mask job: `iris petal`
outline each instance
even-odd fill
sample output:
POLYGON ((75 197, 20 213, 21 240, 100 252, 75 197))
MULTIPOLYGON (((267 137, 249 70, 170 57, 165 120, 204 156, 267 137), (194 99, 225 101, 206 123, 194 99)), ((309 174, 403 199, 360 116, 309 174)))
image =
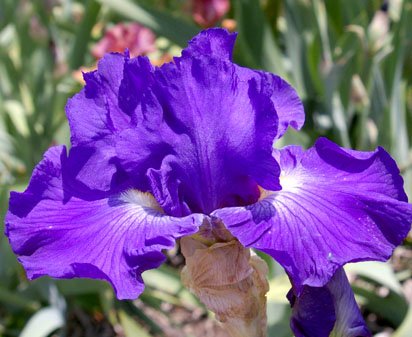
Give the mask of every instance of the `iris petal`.
POLYGON ((76 177, 93 190, 111 191, 114 184, 113 178, 127 180, 129 185, 144 191, 152 190, 166 212, 171 215, 180 216, 193 212, 211 213, 215 208, 254 203, 258 196, 258 185, 271 190, 281 189, 278 181, 279 167, 271 154, 273 141, 281 136, 289 125, 300 129, 304 119, 302 104, 293 88, 280 78, 270 74, 239 67, 231 62, 231 58, 236 35, 221 29, 211 29, 201 33, 192 40, 179 58, 159 68, 153 68, 147 58, 140 57, 133 59, 117 54, 110 54, 100 61, 97 71, 85 75, 86 83, 85 89, 69 101, 66 109, 71 128, 73 145, 84 147, 91 153, 87 163, 76 177), (101 174, 95 177, 97 161, 101 174))
MULTIPOLYGON (((236 65, 236 71, 239 77, 243 81, 249 81, 255 79, 265 78, 265 86, 276 110, 279 119, 278 126, 278 131, 275 139, 279 139, 286 131, 289 125, 298 130, 303 126, 305 119, 303 105, 296 92, 293 87, 280 77, 270 73, 241 67, 236 65)), ((225 60, 231 60, 236 37, 236 33, 230 33, 224 29, 213 28, 201 32, 194 38, 189 43, 188 47, 182 52, 183 58, 205 56, 225 60)))
POLYGON ((412 220, 412 205, 408 204, 403 188, 403 182, 395 163, 381 147, 373 152, 358 152, 341 148, 326 139, 319 139, 314 147, 306 151, 296 146, 286 148, 276 153, 281 165, 281 182, 283 189, 277 192, 263 193, 261 201, 249 206, 216 210, 212 215, 221 219, 234 236, 238 238, 243 245, 259 249, 269 254, 283 265, 290 276, 297 292, 305 285, 318 287, 326 284, 338 268, 351 261, 374 260, 387 260, 396 246, 400 244, 409 231, 412 220))
MULTIPOLYGON (((155 82, 153 90, 163 110, 165 122, 175 135, 173 153, 162 164, 159 174, 164 176, 161 180, 165 181, 180 180, 180 196, 189 204, 190 210, 207 214, 215 209, 233 203, 238 197, 243 203, 252 201, 256 194, 256 187, 249 189, 251 179, 268 188, 279 189, 278 179, 279 171, 278 164, 271 155, 271 145, 276 135, 277 121, 276 111, 265 90, 264 79, 243 81, 238 76, 237 69, 232 63, 213 58, 183 58, 176 64, 167 64, 155 72, 155 82), (169 166, 173 167, 173 176, 169 175, 169 166)), ((173 205, 161 204, 168 211, 173 205)))
POLYGON ((124 55, 113 53, 107 55, 99 61, 97 70, 89 73, 84 74, 86 85, 82 91, 69 100, 66 106, 66 113, 69 121, 71 133, 71 142, 73 146, 90 144, 101 139, 111 135, 117 131, 126 128, 129 124, 130 118, 119 106, 119 90, 121 82, 123 78, 123 71, 125 60, 124 55))
POLYGON ((6 232, 12 247, 31 279, 46 275, 58 278, 86 277, 103 279, 111 283, 119 299, 135 299, 144 289, 141 273, 146 270, 157 267, 165 260, 161 250, 174 247, 175 239, 195 232, 204 216, 194 215, 182 218, 174 218, 164 214, 152 196, 135 190, 129 190, 110 195, 102 193, 91 193, 86 186, 73 179, 71 158, 67 158, 65 147, 54 147, 47 152, 43 160, 36 168, 28 188, 24 193, 11 193, 10 207, 6 217, 6 232))
MULTIPOLYGON (((150 182, 150 188, 167 213, 176 216, 186 215, 190 212, 202 212, 207 214, 217 208, 230 205, 251 203, 257 200, 258 194, 257 184, 272 189, 279 189, 278 179, 279 169, 277 162, 272 156, 272 145, 277 133, 278 119, 276 109, 271 99, 272 85, 265 76, 256 75, 252 78, 244 78, 244 73, 238 74, 239 67, 225 59, 202 54, 191 44, 182 57, 155 70, 149 86, 141 93, 140 105, 136 107, 136 125, 119 133, 116 143, 116 157, 121 167, 134 177, 143 177, 145 173, 150 182)), ((137 73, 132 68, 134 61, 130 60, 125 67, 125 72, 137 73)), ((208 42, 213 46, 213 39, 208 42)), ((227 32, 219 31, 221 35, 227 32)))
POLYGON ((300 130, 304 123, 305 117, 302 103, 299 97, 293 87, 280 77, 273 74, 261 71, 256 71, 245 68, 238 67, 238 73, 242 74, 240 77, 244 80, 249 80, 253 78, 264 78, 267 92, 271 99, 276 110, 279 121, 276 139, 281 138, 287 130, 289 126, 293 127, 295 129, 300 130))
POLYGON ((231 33, 226 30, 218 28, 210 28, 212 29, 203 30, 197 35, 189 42, 188 47, 183 50, 182 55, 184 57, 192 57, 207 56, 217 58, 224 60, 232 60, 233 51, 237 35, 237 33, 231 33))
POLYGON ((305 286, 303 290, 299 296, 294 295, 293 288, 288 295, 293 308, 291 322, 291 327, 296 337, 367 337, 371 336, 357 305, 351 288, 343 269, 338 269, 330 281, 324 287, 313 287, 305 286))
MULTIPOLYGON (((87 85, 84 89, 69 100, 66 106, 66 112, 69 122, 71 133, 71 142, 73 146, 84 148, 84 152, 89 152, 88 164, 84 164, 77 178, 94 190, 111 191, 114 176, 119 170, 118 160, 116 156, 115 145, 119 140, 119 136, 123 131, 136 125, 136 108, 140 102, 141 98, 140 94, 148 83, 153 69, 147 58, 143 57, 134 58, 132 63, 128 56, 116 53, 106 54, 99 62, 97 70, 83 75, 87 85), (94 174, 98 171, 99 175, 94 174), (136 76, 139 80, 135 80, 136 76)), ((135 158, 140 162, 145 161, 148 166, 152 165, 151 156, 135 158)), ((143 188, 147 186, 142 182, 138 187, 143 188)))

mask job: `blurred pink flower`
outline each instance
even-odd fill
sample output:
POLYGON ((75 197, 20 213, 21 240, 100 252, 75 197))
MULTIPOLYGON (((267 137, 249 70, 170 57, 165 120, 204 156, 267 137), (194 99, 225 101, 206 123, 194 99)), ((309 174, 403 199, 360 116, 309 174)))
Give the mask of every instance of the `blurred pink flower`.
POLYGON ((151 30, 136 23, 124 24, 125 23, 120 23, 107 30, 104 36, 92 49, 92 55, 96 58, 101 58, 106 52, 119 52, 123 53, 127 47, 132 57, 146 54, 155 50, 155 35, 151 30))
POLYGON ((229 11, 230 5, 230 0, 192 0, 192 12, 194 21, 203 27, 210 27, 214 25, 218 21, 229 11))

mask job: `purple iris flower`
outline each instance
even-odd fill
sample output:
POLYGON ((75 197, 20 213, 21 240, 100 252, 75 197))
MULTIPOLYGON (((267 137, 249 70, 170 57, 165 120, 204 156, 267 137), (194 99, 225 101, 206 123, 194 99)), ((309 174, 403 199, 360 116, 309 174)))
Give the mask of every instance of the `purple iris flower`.
POLYGON ((158 267, 164 260, 162 250, 172 248, 178 238, 196 233, 201 224, 223 222, 228 230, 246 247, 252 247, 270 255, 286 269, 293 287, 289 295, 293 307, 292 328, 297 336, 369 336, 342 268, 345 263, 368 260, 386 261, 408 233, 412 219, 412 207, 408 203, 396 163, 381 147, 372 153, 343 149, 325 138, 320 139, 307 151, 296 145, 273 151, 273 143, 283 135, 289 125, 299 130, 304 122, 303 106, 295 90, 280 77, 266 72, 247 69, 232 63, 232 52, 236 36, 221 29, 210 29, 197 35, 179 57, 160 67, 153 67, 146 57, 129 58, 127 54, 108 54, 99 62, 98 70, 84 75, 86 87, 69 101, 66 110, 71 130, 72 147, 69 154, 64 146, 51 147, 34 170, 29 186, 24 193, 12 192, 6 222, 6 233, 30 280, 45 275, 57 278, 87 277, 106 280, 111 283, 119 299, 135 299, 143 290, 142 271, 158 267))

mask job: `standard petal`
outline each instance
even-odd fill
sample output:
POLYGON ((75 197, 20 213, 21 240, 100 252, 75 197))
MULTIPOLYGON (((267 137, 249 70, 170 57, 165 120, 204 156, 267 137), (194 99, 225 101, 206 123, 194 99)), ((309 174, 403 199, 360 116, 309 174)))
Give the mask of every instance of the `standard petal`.
MULTIPOLYGON (((86 85, 84 89, 69 100, 66 106, 66 113, 69 121, 71 132, 71 142, 73 146, 93 146, 98 141, 105 139, 108 147, 115 141, 114 136, 126 129, 137 126, 146 116, 142 116, 141 107, 142 96, 151 83, 153 68, 149 60, 145 57, 139 57, 132 59, 127 55, 111 53, 99 61, 97 70, 84 74, 86 85)), ((161 116, 161 111, 152 111, 153 116, 161 116)))
MULTIPOLYGON (((146 82, 150 86, 140 93, 140 105, 130 104, 132 110, 139 107, 136 119, 136 125, 119 133, 116 142, 116 157, 123 168, 133 176, 149 177, 152 191, 167 213, 179 216, 195 211, 207 213, 216 208, 237 203, 245 204, 254 202, 259 194, 255 180, 261 185, 273 189, 280 188, 277 183, 278 165, 271 155, 272 144, 277 130, 277 115, 266 89, 267 85, 264 78, 239 81, 234 64, 209 55, 202 58, 200 50, 191 45, 176 64, 168 64, 156 70, 153 78, 146 82)), ((140 76, 130 76, 130 87, 134 82, 138 85, 140 76)), ((133 60, 125 64, 125 72, 133 68, 133 60)), ((226 31, 218 30, 216 34, 226 34, 226 31)), ((214 39, 209 39, 212 47, 214 39)), ((137 73, 130 70, 131 75, 137 73)))
MULTIPOLYGON (((120 138, 120 133, 135 126, 137 134, 141 133, 137 125, 140 108, 141 95, 150 82, 152 67, 148 59, 144 57, 139 57, 132 60, 126 55, 111 53, 98 62, 98 70, 84 74, 86 85, 84 89, 69 100, 66 106, 66 111, 71 131, 71 142, 73 146, 83 148, 83 159, 89 163, 83 166, 77 178, 92 189, 106 191, 111 190, 113 174, 119 174, 119 168, 115 147, 120 138), (86 152, 90 154, 88 158, 84 158, 86 152), (100 172, 97 176, 95 172, 100 172)), ((147 157, 139 157, 138 160, 145 161, 147 157)), ((141 129, 146 126, 138 124, 141 129)), ((145 146, 145 142, 139 145, 145 146)))
MULTIPOLYGON (((276 110, 279 119, 278 126, 278 131, 275 139, 279 139, 286 131, 289 126, 298 130, 303 126, 305 119, 303 104, 294 88, 279 76, 266 72, 236 66, 238 75, 241 80, 246 82, 252 79, 259 81, 264 77, 265 86, 276 110)), ((223 29, 213 28, 203 31, 190 41, 188 46, 182 53, 182 57, 194 57, 205 56, 227 60, 231 60, 236 37, 236 33, 231 33, 223 29)))
MULTIPOLYGON (((279 171, 278 164, 271 155, 273 140, 276 136, 278 117, 266 89, 266 83, 263 78, 244 81, 239 78, 236 67, 230 61, 223 61, 217 58, 201 57, 197 58, 183 58, 176 64, 168 64, 155 71, 155 80, 152 86, 152 90, 162 109, 164 122, 176 137, 168 141, 174 151, 160 168, 155 168, 157 175, 164 177, 151 182, 178 180, 180 187, 178 195, 188 204, 191 211, 208 214, 215 209, 228 205, 241 204, 256 200, 257 184, 272 189, 279 189, 278 179, 279 171), (173 177, 169 177, 169 167, 173 167, 173 177)), ((175 205, 162 204, 167 212, 175 205)), ((153 190, 163 190, 162 185, 153 190)))
POLYGON ((239 77, 244 81, 249 81, 252 79, 262 79, 265 84, 265 89, 271 100, 272 101, 279 119, 276 139, 281 138, 287 130, 289 126, 293 127, 295 129, 300 130, 305 121, 305 117, 303 104, 294 88, 282 78, 276 75, 267 72, 249 69, 237 66, 239 77))
POLYGON ((317 141, 314 147, 306 151, 298 147, 288 147, 277 153, 282 172, 280 180, 283 190, 276 192, 263 191, 260 201, 250 206, 217 210, 212 215, 220 218, 231 232, 245 246, 259 249, 269 254, 281 263, 291 277, 296 291, 300 291, 304 285, 315 286, 322 286, 326 284, 338 268, 351 261, 374 260, 384 261, 389 258, 395 246, 399 245, 409 231, 412 220, 412 205, 408 204, 403 188, 403 182, 395 163, 381 147, 373 152, 360 152, 343 149, 324 138, 317 141))
POLYGON ((112 134, 118 129, 127 128, 130 117, 119 108, 118 99, 120 85, 123 78, 123 70, 126 57, 121 54, 113 53, 107 55, 99 61, 97 70, 84 74, 86 85, 82 91, 69 100, 66 106, 66 113, 68 118, 71 131, 71 142, 73 146, 89 144, 112 134))
POLYGON ((187 48, 182 51, 182 57, 194 57, 205 56, 219 58, 223 60, 232 60, 232 56, 237 33, 231 33, 224 29, 218 28, 210 28, 212 29, 203 30, 190 41, 187 48))
POLYGON ((296 337, 368 337, 372 335, 369 331, 356 303, 352 290, 343 269, 339 269, 328 283, 322 287, 313 287, 305 286, 303 290, 299 296, 294 295, 293 288, 288 295, 292 308, 291 327, 296 337))
POLYGON ((86 277, 106 280, 112 284, 119 299, 135 299, 145 288, 140 274, 144 271, 158 266, 165 260, 161 250, 173 248, 176 238, 195 232, 204 216, 194 215, 183 218, 175 218, 165 215, 151 195, 134 190, 128 190, 108 196, 101 193, 91 193, 87 187, 72 178, 73 166, 66 154, 65 147, 54 147, 47 152, 43 160, 36 168, 28 188, 24 193, 11 193, 9 212, 6 217, 6 234, 14 251, 25 268, 30 279, 46 275, 58 278, 86 277))

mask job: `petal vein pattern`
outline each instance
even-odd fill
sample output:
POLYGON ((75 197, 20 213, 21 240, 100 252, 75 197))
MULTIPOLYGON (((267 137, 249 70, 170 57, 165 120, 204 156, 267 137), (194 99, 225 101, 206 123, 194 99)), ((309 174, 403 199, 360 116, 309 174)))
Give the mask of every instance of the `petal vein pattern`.
POLYGON ((6 232, 13 248, 31 279, 46 275, 58 278, 89 277, 109 281, 113 286, 119 299, 132 299, 137 297, 144 289, 141 273, 145 270, 158 267, 165 260, 162 250, 173 248, 176 238, 196 232, 203 218, 200 214, 181 218, 175 218, 165 215, 151 195, 134 190, 107 196, 91 194, 67 173, 71 164, 64 147, 54 147, 47 152, 44 159, 37 167, 27 190, 23 193, 11 193, 10 208, 6 218, 6 232))
POLYGON ((221 209, 211 213, 223 221, 233 235, 239 239, 243 245, 259 249, 269 254, 284 266, 291 278, 297 293, 306 285, 316 287, 325 285, 338 268, 351 261, 372 260, 387 260, 395 246, 399 245, 409 231, 412 220, 412 206, 408 204, 403 188, 403 182, 395 163, 383 149, 367 153, 343 149, 323 138, 318 140, 314 147, 306 151, 294 145, 274 153, 280 163, 282 172, 280 179, 283 190, 274 192, 262 191, 260 201, 250 206, 221 209))

